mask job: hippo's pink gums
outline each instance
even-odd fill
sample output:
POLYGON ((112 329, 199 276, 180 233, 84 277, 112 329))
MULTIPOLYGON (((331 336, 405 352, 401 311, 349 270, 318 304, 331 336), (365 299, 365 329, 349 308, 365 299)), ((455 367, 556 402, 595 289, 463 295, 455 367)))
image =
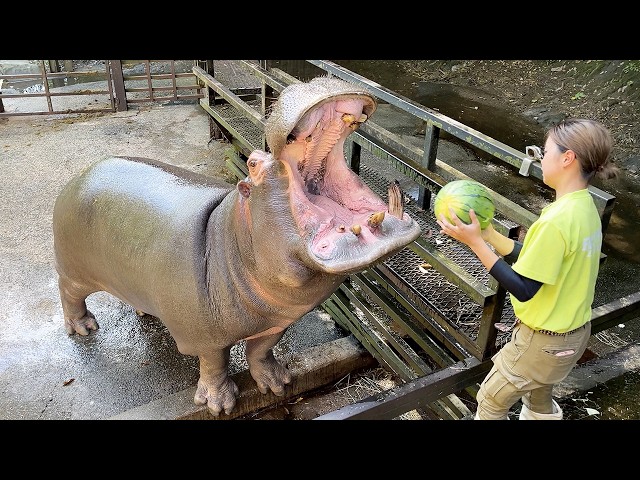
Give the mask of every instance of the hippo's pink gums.
POLYGON ((419 225, 402 211, 401 193, 396 186, 390 189, 390 208, 347 167, 342 153, 346 136, 376 110, 375 100, 370 94, 341 80, 321 76, 308 83, 294 84, 284 89, 266 123, 265 132, 271 153, 253 151, 248 160, 249 175, 236 186, 150 159, 117 157, 100 160, 69 182, 57 198, 53 216, 54 248, 66 332, 86 335, 99 327, 84 300, 92 292, 107 291, 141 311, 156 316, 167 326, 181 353, 200 357, 200 375, 194 402, 207 405, 213 415, 232 411, 239 390, 227 373, 230 348, 239 341, 246 340, 246 361, 260 391, 283 395, 291 373, 274 358, 272 349, 288 327, 329 297, 349 273, 361 271, 400 250, 420 235, 419 225))

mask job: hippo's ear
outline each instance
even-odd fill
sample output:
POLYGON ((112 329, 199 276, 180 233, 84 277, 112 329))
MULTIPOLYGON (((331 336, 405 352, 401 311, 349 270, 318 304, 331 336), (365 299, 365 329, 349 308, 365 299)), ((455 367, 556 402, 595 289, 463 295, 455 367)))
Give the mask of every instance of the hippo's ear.
POLYGON ((237 183, 237 188, 239 192, 243 197, 248 198, 250 194, 251 186, 251 182, 245 181, 246 180, 242 180, 237 183))

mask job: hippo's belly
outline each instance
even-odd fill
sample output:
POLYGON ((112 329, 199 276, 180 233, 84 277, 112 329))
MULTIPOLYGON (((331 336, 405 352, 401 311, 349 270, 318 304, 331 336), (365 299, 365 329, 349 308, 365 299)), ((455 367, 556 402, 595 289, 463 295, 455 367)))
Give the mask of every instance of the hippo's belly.
POLYGON ((116 157, 97 162, 66 186, 56 201, 53 224, 56 264, 59 274, 85 286, 87 290, 109 292, 138 309, 162 318, 167 308, 176 308, 176 302, 192 305, 201 304, 196 297, 205 291, 205 235, 208 219, 232 188, 229 184, 176 167, 145 159, 116 157))

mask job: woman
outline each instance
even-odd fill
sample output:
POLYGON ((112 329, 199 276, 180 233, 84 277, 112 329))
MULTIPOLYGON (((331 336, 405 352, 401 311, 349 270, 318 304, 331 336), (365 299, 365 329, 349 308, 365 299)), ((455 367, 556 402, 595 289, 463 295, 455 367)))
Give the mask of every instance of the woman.
POLYGON ((549 129, 546 134, 544 152, 541 162, 544 183, 555 190, 556 199, 544 208, 539 217, 529 228, 523 242, 515 241, 497 232, 490 225, 482 231, 474 211, 470 210, 471 224, 464 224, 451 209, 452 224, 442 214, 437 220, 442 232, 468 245, 491 274, 509 293, 517 320, 509 342, 492 357, 493 367, 482 382, 477 397, 476 419, 508 419, 508 411, 518 400, 522 400, 520 419, 562 420, 562 410, 552 397, 553 386, 565 379, 585 351, 591 332, 591 306, 594 296, 602 242, 601 219, 587 187, 595 174, 608 179, 617 174, 617 168, 609 161, 613 142, 610 132, 601 123, 586 119, 568 119, 549 129))

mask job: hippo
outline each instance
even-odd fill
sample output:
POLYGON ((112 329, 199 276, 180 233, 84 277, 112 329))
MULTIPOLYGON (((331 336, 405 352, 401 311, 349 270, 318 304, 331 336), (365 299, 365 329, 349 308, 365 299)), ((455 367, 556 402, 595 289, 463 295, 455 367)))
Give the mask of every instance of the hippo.
POLYGON ((87 335, 99 328, 94 315, 87 308, 85 300, 93 292, 106 291, 132 306, 137 313, 153 315, 165 324, 182 354, 199 357, 199 378, 194 399, 195 405, 206 405, 212 415, 229 414, 235 406, 239 388, 227 373, 231 347, 244 340, 248 368, 260 392, 283 396, 292 378, 289 370, 274 357, 273 349, 288 327, 327 299, 351 273, 362 271, 399 251, 422 234, 419 225, 404 210, 403 195, 397 182, 390 182, 388 205, 346 165, 343 150, 345 138, 371 116, 377 106, 375 98, 365 90, 339 79, 326 76, 284 88, 264 124, 268 151, 254 150, 247 159, 248 175, 235 185, 154 159, 120 156, 101 158, 68 182, 56 199, 53 214, 54 255, 66 333, 87 335))

